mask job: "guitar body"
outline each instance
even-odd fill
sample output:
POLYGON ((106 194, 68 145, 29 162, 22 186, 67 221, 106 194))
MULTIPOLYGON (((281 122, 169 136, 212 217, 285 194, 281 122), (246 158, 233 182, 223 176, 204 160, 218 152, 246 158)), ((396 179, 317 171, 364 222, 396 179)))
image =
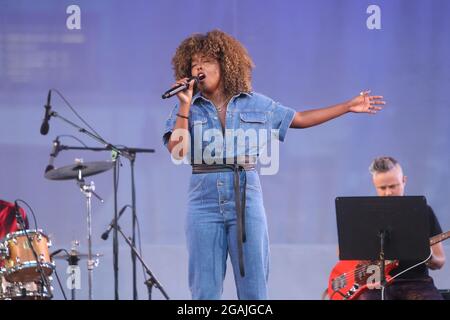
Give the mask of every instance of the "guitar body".
MULTIPOLYGON (((326 294, 323 295, 323 299, 334 300, 353 300, 357 298, 366 290, 379 285, 374 279, 380 279, 380 262, 378 261, 340 260, 334 267, 330 274, 326 294)), ((399 265, 398 261, 386 260, 385 263, 385 279, 388 284, 392 279, 388 274, 399 265)), ((450 238, 450 231, 448 231, 435 236, 430 239, 430 246, 450 238)))
MULTIPOLYGON (((375 286, 378 284, 368 279, 375 273, 375 268, 379 268, 379 264, 375 262, 354 260, 341 260, 336 264, 331 273, 329 279, 327 292, 329 300, 353 300, 357 298, 370 286, 375 286)), ((385 266, 385 278, 388 283, 392 278, 387 274, 399 265, 397 261, 386 261, 385 266)))
POLYGON ((351 290, 354 284, 354 281, 348 281, 346 274, 351 271, 356 269, 359 262, 358 260, 341 260, 335 265, 330 274, 328 284, 328 296, 330 300, 344 300, 345 295, 351 290))

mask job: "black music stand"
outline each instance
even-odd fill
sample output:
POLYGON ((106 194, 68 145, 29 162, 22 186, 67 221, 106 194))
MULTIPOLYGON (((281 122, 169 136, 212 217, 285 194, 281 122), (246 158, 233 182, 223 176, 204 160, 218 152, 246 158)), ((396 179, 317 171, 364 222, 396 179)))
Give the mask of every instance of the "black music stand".
POLYGON ((339 250, 339 260, 379 260, 381 268, 380 272, 381 276, 380 283, 383 288, 386 283, 385 274, 385 260, 424 260, 430 255, 429 238, 429 222, 426 198, 422 196, 404 196, 376 197, 337 197, 335 201, 338 232, 339 250))

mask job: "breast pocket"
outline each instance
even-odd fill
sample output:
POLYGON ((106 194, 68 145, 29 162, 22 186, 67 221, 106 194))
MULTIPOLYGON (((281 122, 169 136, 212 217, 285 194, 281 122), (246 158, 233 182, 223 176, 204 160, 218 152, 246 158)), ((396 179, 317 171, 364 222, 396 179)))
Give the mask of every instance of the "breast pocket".
POLYGON ((243 129, 254 128, 256 129, 265 127, 267 120, 266 114, 263 112, 241 112, 240 115, 240 127, 243 129))
POLYGON ((200 126, 205 127, 207 124, 207 119, 205 116, 192 113, 190 119, 189 124, 192 130, 195 126, 200 126))
POLYGON ((260 149, 266 145, 267 141, 267 131, 268 122, 267 115, 263 112, 241 112, 240 117, 239 130, 236 131, 237 139, 237 145, 238 149, 236 153, 240 157, 245 149, 245 155, 257 155, 260 153, 260 149))

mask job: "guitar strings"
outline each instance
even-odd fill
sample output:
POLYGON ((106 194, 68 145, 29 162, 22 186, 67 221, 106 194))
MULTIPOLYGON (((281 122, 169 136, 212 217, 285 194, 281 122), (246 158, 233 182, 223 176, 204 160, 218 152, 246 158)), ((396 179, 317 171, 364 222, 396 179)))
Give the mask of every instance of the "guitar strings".
MULTIPOLYGON (((371 265, 372 264, 367 264, 365 265, 357 268, 347 273, 344 273, 344 276, 345 280, 348 280, 349 278, 354 276, 357 272, 363 271, 368 268, 367 267, 371 265)), ((342 275, 337 277, 332 280, 333 282, 337 280, 335 279, 339 279, 343 276, 342 275)))
MULTIPOLYGON (((391 281, 396 278, 400 275, 426 262, 432 256, 432 252, 430 250, 430 253, 428 257, 424 260, 412 266, 396 275, 391 278, 391 281)), ((357 272, 362 271, 367 268, 371 264, 366 264, 365 266, 359 267, 354 270, 347 273, 343 273, 346 275, 344 277, 346 281, 347 280, 351 277, 353 277, 357 272)), ((342 275, 332 280, 333 282, 337 279, 342 277, 342 275)))

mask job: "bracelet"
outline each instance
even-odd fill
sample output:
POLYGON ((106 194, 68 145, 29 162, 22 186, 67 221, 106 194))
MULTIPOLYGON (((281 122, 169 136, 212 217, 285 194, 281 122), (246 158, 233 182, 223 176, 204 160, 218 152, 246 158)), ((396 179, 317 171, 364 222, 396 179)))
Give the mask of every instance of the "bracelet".
POLYGON ((189 117, 181 115, 182 114, 177 113, 176 115, 179 117, 186 119, 189 119, 189 117))

